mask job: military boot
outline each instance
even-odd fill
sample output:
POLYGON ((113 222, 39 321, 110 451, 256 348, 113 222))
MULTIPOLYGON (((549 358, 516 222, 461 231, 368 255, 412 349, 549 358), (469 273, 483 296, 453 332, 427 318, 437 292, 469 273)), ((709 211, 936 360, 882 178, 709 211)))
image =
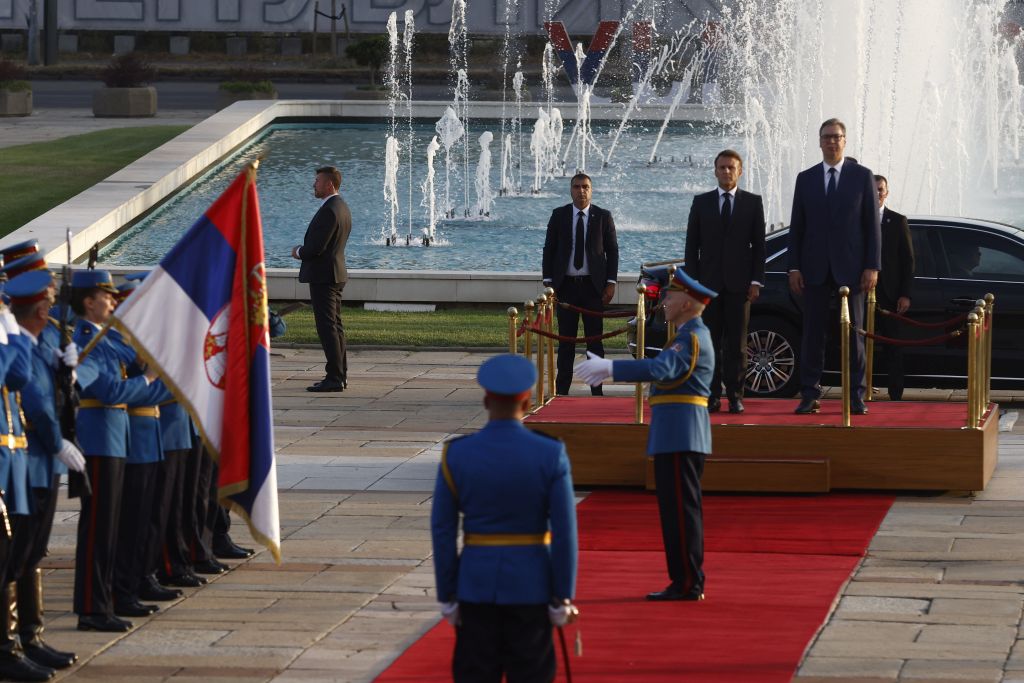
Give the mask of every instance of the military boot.
POLYGON ((55 674, 54 669, 40 665, 24 656, 17 637, 17 621, 15 591, 15 585, 12 583, 4 585, 0 591, 0 679, 12 681, 39 682, 50 680, 55 674))
POLYGON ((37 568, 28 572, 16 582, 17 609, 19 618, 18 631, 22 648, 25 655, 35 663, 54 669, 62 669, 70 667, 77 659, 76 654, 58 650, 52 647, 43 640, 44 624, 43 616, 44 612, 42 576, 41 570, 37 568))

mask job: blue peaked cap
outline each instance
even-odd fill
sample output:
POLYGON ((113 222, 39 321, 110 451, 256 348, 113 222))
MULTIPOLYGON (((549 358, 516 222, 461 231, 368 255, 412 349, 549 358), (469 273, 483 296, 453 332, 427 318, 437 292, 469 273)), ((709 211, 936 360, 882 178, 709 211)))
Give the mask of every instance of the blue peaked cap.
POLYGON ((669 283, 668 288, 669 291, 682 291, 706 306, 713 298, 718 297, 718 293, 701 284, 696 280, 688 275, 682 267, 677 267, 672 279, 669 283))
POLYGON ((132 282, 140 282, 144 280, 148 275, 150 271, 141 271, 125 274, 123 277, 124 280, 132 282))
POLYGON ((105 270, 77 270, 72 274, 72 288, 89 289, 98 288, 116 294, 118 291, 114 285, 113 279, 110 273, 105 270))
POLYGON ((480 367, 477 374, 478 383, 488 392, 500 395, 515 396, 530 389, 537 382, 537 372, 534 364, 523 356, 511 354, 502 354, 486 360, 480 367))
POLYGON ((29 304, 46 298, 46 292, 54 280, 48 270, 32 270, 13 277, 6 285, 5 292, 12 304, 29 304))

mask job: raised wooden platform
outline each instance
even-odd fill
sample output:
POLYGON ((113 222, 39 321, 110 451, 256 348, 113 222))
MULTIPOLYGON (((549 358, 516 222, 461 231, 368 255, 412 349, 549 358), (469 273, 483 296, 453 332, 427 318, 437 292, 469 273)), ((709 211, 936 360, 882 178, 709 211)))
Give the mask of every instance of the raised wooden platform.
MULTIPOLYGON (((998 439, 998 406, 989 404, 979 429, 965 429, 965 403, 881 402, 870 403, 869 416, 854 416, 851 428, 842 427, 839 401, 823 401, 822 412, 811 416, 793 416, 793 400, 745 399, 747 413, 740 415, 712 414, 713 453, 706 464, 703 485, 707 491, 814 492, 836 489, 903 490, 984 490, 996 466, 998 439)), ((526 417, 526 425, 565 440, 577 485, 649 486, 654 474, 646 454, 647 424, 633 424, 634 404, 630 397, 557 397, 526 417)))

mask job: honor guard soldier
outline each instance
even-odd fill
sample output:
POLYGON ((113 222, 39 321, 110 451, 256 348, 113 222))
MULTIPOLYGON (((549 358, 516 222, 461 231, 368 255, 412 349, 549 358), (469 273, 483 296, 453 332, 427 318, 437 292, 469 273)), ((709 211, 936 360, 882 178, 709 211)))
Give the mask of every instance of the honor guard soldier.
POLYGON ((112 588, 125 462, 128 450, 129 427, 128 404, 152 404, 165 389, 160 385, 151 386, 157 375, 151 368, 138 377, 126 378, 122 350, 101 334, 114 309, 116 289, 109 273, 103 270, 75 271, 72 280, 72 308, 79 317, 73 339, 81 349, 92 346, 80 365, 77 381, 81 389, 76 426, 79 442, 85 457, 91 495, 83 496, 78 528, 75 571, 74 610, 79 616, 78 630, 128 631, 133 624, 114 615, 112 588))
MULTIPOLYGON (((86 461, 75 444, 63 438, 56 410, 56 393, 55 372, 61 363, 73 368, 77 363, 77 349, 71 342, 62 350, 50 345, 43 331, 52 327, 48 314, 54 298, 53 278, 47 270, 33 269, 15 277, 6 285, 5 292, 9 299, 10 308, 22 331, 22 337, 31 343, 31 379, 21 390, 21 400, 26 419, 27 455, 32 510, 23 523, 16 523, 11 549, 8 577, 16 586, 17 632, 24 655, 32 662, 50 671, 70 667, 77 659, 76 654, 57 650, 44 641, 42 572, 38 565, 46 554, 54 518, 61 475, 67 473, 68 468, 82 472, 86 461)), ((0 677, 16 680, 47 680, 37 677, 15 677, 0 664, 0 677)), ((14 634, 0 627, 0 638, 10 639, 14 634)), ((3 609, 0 614, 10 614, 10 610, 3 609)))
POLYGON ((654 460, 656 486, 670 586, 647 596, 650 600, 702 600, 704 596, 702 498, 700 482, 706 457, 711 453, 711 433, 707 407, 715 360, 710 334, 700 316, 704 308, 717 294, 692 278, 679 267, 669 282, 663 305, 665 318, 678 329, 675 338, 655 359, 611 361, 594 356, 580 363, 576 369, 588 384, 599 384, 608 378, 629 382, 650 381, 651 416, 647 452, 654 460))
POLYGON ((444 617, 456 627, 456 642, 452 668, 455 683, 502 680, 503 673, 509 682, 550 682, 555 676, 556 664, 551 625, 561 626, 575 618, 577 611, 571 603, 576 588, 577 536, 572 479, 567 452, 560 441, 527 429, 521 421, 529 407, 530 391, 538 376, 532 364, 523 357, 508 354, 489 359, 479 368, 478 381, 486 392, 484 401, 490 420, 478 433, 446 442, 434 491, 431 524, 437 592, 444 617), (460 512, 464 539, 461 556, 457 551, 460 512))

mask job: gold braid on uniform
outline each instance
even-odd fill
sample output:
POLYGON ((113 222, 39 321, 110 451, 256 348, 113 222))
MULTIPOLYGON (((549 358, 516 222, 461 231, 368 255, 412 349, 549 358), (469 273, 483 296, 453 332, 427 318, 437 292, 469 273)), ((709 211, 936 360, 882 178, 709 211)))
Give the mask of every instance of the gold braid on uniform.
POLYGON ((447 452, 449 443, 445 443, 443 447, 441 458, 441 470, 447 485, 456 501, 458 501, 458 496, 455 484, 447 462, 447 452))
POLYGON ((677 388, 686 382, 691 376, 696 366, 699 353, 699 341, 697 335, 691 331, 691 338, 692 352, 690 360, 689 369, 683 377, 672 382, 660 383, 656 382, 655 385, 658 389, 665 390, 671 390, 677 388))

